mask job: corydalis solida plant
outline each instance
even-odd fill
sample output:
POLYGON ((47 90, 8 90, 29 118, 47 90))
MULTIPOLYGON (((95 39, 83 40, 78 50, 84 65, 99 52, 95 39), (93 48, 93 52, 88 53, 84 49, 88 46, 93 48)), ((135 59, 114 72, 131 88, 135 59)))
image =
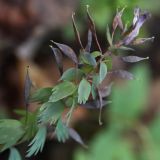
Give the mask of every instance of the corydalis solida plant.
MULTIPOLYGON (((81 40, 74 18, 75 14, 72 15, 72 21, 75 35, 80 47, 80 51, 79 56, 70 46, 52 41, 52 45, 50 45, 52 50, 61 76, 58 82, 54 87, 40 88, 30 95, 31 81, 28 72, 27 73, 25 87, 25 103, 27 108, 29 103, 36 102, 41 105, 34 113, 27 112, 27 119, 25 111, 17 111, 22 117, 20 121, 16 120, 9 120, 5 119, 0 121, 0 135, 1 152, 9 148, 11 149, 11 157, 19 157, 17 150, 12 147, 27 140, 33 139, 29 145, 29 149, 27 152, 27 157, 35 155, 42 150, 48 134, 51 138, 56 136, 59 142, 65 142, 69 137, 86 147, 78 133, 73 129, 69 125, 74 109, 79 106, 91 109, 99 109, 99 124, 102 124, 101 117, 102 108, 112 102, 106 99, 110 95, 112 84, 102 86, 102 83, 107 76, 113 75, 128 79, 134 79, 133 75, 127 71, 123 70, 112 70, 112 56, 116 56, 119 50, 134 50, 128 46, 136 45, 144 43, 144 42, 153 40, 153 38, 137 38, 139 31, 143 24, 150 16, 150 14, 146 12, 142 12, 138 7, 134 11, 134 17, 132 25, 128 29, 124 26, 121 18, 124 10, 118 11, 113 21, 112 30, 112 34, 107 27, 107 39, 110 47, 103 52, 97 36, 94 22, 87 7, 88 37, 87 44, 84 46, 81 40), (63 64, 63 54, 72 60, 75 65, 75 67, 67 69, 64 73, 63 64), (115 40, 115 35, 118 28, 121 30, 121 34, 118 40, 115 40), (92 49, 92 40, 94 40, 98 51, 92 49), (64 116, 64 110, 68 109, 68 111, 64 116)), ((125 56, 120 58, 123 61, 132 63, 147 59, 142 57, 132 56, 125 56)))

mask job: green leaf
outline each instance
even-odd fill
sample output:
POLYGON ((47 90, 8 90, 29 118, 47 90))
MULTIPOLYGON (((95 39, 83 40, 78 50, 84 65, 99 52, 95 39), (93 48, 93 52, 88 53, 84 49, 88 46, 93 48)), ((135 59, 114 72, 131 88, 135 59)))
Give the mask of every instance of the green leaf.
POLYGON ((71 69, 66 70, 63 74, 61 78, 61 80, 71 81, 75 80, 79 80, 82 79, 83 75, 84 77, 84 73, 79 69, 73 68, 69 68, 71 69))
POLYGON ((23 111, 18 111, 22 114, 23 118, 22 116, 21 121, 24 125, 25 127, 25 132, 23 137, 20 142, 23 142, 27 140, 27 141, 31 139, 36 133, 38 129, 37 122, 37 111, 30 113, 32 112, 28 112, 27 122, 26 119, 26 118, 24 114, 25 112, 23 114, 23 111))
POLYGON ((37 102, 42 103, 47 102, 49 98, 52 93, 52 88, 48 88, 50 87, 46 88, 42 88, 37 90, 32 94, 30 98, 30 102, 37 102))
POLYGON ((100 70, 99 74, 100 78, 100 83, 104 80, 107 74, 107 65, 103 62, 101 62, 100 65, 100 70))
POLYGON ((91 86, 89 82, 85 79, 82 79, 79 85, 78 92, 78 101, 81 105, 82 102, 83 104, 86 103, 87 99, 88 100, 91 90, 91 86))
POLYGON ((77 88, 72 82, 65 81, 61 83, 54 87, 52 91, 53 91, 53 92, 49 99, 49 102, 56 102, 67 97, 71 95, 75 92, 77 88))
POLYGON ((96 58, 102 55, 102 53, 98 51, 95 51, 90 54, 95 58, 96 58))
POLYGON ((69 137, 69 131, 67 127, 62 121, 60 118, 59 120, 56 127, 55 132, 56 135, 59 142, 63 142, 64 143, 69 137))
POLYGON ((112 62, 112 57, 108 57, 108 55, 103 62, 107 65, 107 69, 110 70, 112 70, 112 64, 113 60, 112 62))
POLYGON ((92 57, 92 54, 86 52, 82 54, 81 53, 81 58, 84 63, 95 67, 97 64, 95 59, 93 55, 92 57))
POLYGON ((34 138, 29 145, 30 148, 29 149, 27 152, 26 158, 27 157, 31 157, 32 155, 36 155, 39 151, 42 152, 45 142, 47 134, 47 128, 43 126, 42 126, 40 127, 39 127, 38 131, 34 138))
POLYGON ((107 32, 106 33, 108 42, 111 47, 112 45, 112 38, 110 32, 108 24, 107 27, 107 32))
POLYGON ((98 74, 95 74, 94 76, 93 74, 92 83, 91 91, 93 99, 96 99, 97 93, 97 87, 100 83, 100 78, 98 74))
POLYGON ((10 150, 9 159, 7 160, 22 160, 21 156, 19 152, 16 148, 10 148, 10 150))
POLYGON ((24 130, 22 125, 19 121, 10 119, 4 119, 0 120, 0 145, 2 145, 2 148, 0 148, 1 151, 5 151, 4 150, 11 147, 17 143, 24 134, 24 130))
POLYGON ((48 122, 52 123, 53 121, 53 123, 57 121, 60 117, 62 113, 64 110, 64 106, 62 102, 60 101, 56 102, 48 102, 43 104, 40 109, 39 118, 39 122, 44 123, 44 124, 48 122))

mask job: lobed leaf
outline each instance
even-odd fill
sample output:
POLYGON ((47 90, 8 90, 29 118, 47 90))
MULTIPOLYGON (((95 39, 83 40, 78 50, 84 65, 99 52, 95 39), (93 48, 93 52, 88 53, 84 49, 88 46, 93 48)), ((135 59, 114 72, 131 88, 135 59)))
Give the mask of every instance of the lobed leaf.
POLYGON ((81 105, 82 103, 85 104, 89 97, 91 90, 91 86, 89 82, 85 79, 82 79, 79 85, 78 90, 78 101, 81 105))
POLYGON ((22 160, 21 156, 18 150, 17 149, 13 147, 14 148, 10 148, 10 152, 8 160, 22 160))
POLYGON ((47 134, 47 128, 43 126, 40 126, 37 133, 32 141, 30 142, 29 147, 30 147, 28 151, 27 152, 26 158, 27 157, 31 157, 32 155, 36 155, 39 151, 42 152, 45 142, 47 134))
POLYGON ((57 138, 59 142, 63 142, 64 143, 69 137, 69 130, 67 126, 63 123, 61 119, 59 119, 56 127, 55 132, 57 138))
POLYGON ((1 146, 0 150, 1 152, 13 146, 21 139, 24 134, 25 131, 24 130, 22 123, 17 120, 9 119, 1 119, 0 122, 0 144, 1 146))
POLYGON ((54 88, 48 87, 46 88, 41 88, 35 91, 30 97, 30 102, 36 102, 43 103, 48 101, 50 96, 51 96, 52 92, 52 89, 54 88))
POLYGON ((49 102, 56 102, 67 97, 71 95, 75 92, 77 88, 73 83, 68 81, 65 81, 55 86, 52 91, 53 92, 49 99, 49 102))
POLYGON ((60 80, 64 80, 69 81, 78 80, 83 79, 81 78, 85 75, 84 74, 80 69, 73 68, 69 68, 71 69, 66 70, 63 74, 60 80))
POLYGON ((54 123, 60 118, 62 113, 64 110, 64 104, 60 101, 56 102, 47 102, 43 104, 40 108, 40 111, 38 116, 39 122, 44 124, 49 123, 54 123))

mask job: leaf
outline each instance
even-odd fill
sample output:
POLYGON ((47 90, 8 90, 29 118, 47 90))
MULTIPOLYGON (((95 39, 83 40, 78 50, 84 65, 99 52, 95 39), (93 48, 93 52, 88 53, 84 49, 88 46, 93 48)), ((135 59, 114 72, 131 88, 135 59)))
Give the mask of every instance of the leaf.
POLYGON ((117 70, 109 73, 111 73, 111 74, 117 77, 124 78, 122 79, 127 79, 131 80, 134 79, 134 75, 131 73, 127 71, 123 70, 117 70))
POLYGON ((111 47, 113 44, 113 42, 111 41, 113 41, 110 33, 109 26, 107 24, 107 29, 106 33, 108 42, 111 47))
POLYGON ((23 116, 21 119, 22 124, 24 124, 25 128, 24 126, 25 132, 23 136, 20 141, 21 142, 28 141, 35 136, 36 133, 38 129, 37 122, 37 111, 30 113, 32 112, 28 112, 28 117, 26 122, 25 118, 23 114, 23 111, 20 111, 22 116, 23 116))
POLYGON ((122 44, 127 45, 128 45, 133 42, 136 37, 138 36, 140 29, 145 21, 150 17, 150 14, 148 13, 142 13, 142 15, 141 13, 135 23, 136 24, 132 26, 130 32, 126 35, 122 41, 122 44))
POLYGON ((109 56, 105 57, 106 58, 102 61, 107 65, 107 70, 112 70, 112 61, 113 63, 112 58, 111 56, 109 56))
POLYGON ((24 93, 24 97, 26 110, 26 119, 27 117, 28 107, 29 103, 30 91, 32 86, 32 82, 30 78, 28 68, 29 70, 29 65, 27 68, 27 71, 25 79, 24 93))
POLYGON ((7 160, 22 160, 21 156, 19 152, 16 148, 10 148, 10 150, 9 159, 7 160))
POLYGON ((86 53, 81 55, 81 58, 84 63, 91 65, 95 67, 97 64, 95 59, 92 55, 92 54, 86 52, 86 53))
POLYGON ((61 51, 57 48, 54 48, 54 47, 50 45, 50 49, 51 48, 53 52, 55 57, 56 63, 58 67, 60 74, 61 76, 63 73, 63 66, 62 59, 62 55, 61 51))
POLYGON ((132 48, 124 46, 121 46, 117 48, 118 50, 131 51, 136 51, 132 48))
POLYGON ((30 102, 36 102, 43 103, 48 101, 50 96, 51 96, 52 92, 52 89, 54 88, 48 87, 46 88, 41 88, 35 91, 30 97, 30 102))
POLYGON ((75 36, 81 48, 81 49, 85 49, 84 48, 81 41, 80 36, 80 35, 76 26, 74 18, 75 14, 76 13, 72 13, 72 22, 74 30, 75 36))
POLYGON ((88 20, 89 28, 91 31, 93 35, 97 46, 100 52, 102 53, 102 51, 99 43, 98 40, 96 32, 95 25, 90 15, 89 10, 88 11, 89 6, 87 6, 87 16, 88 20))
POLYGON ((26 158, 27 157, 31 157, 32 155, 36 155, 39 151, 42 152, 45 142, 47 134, 47 128, 43 126, 40 126, 37 133, 32 141, 30 142, 29 147, 30 147, 28 151, 27 152, 26 158))
POLYGON ((102 112, 103 104, 103 100, 101 92, 100 92, 98 88, 98 92, 99 102, 99 125, 100 125, 104 124, 102 122, 102 112))
MULTIPOLYGON (((85 103, 86 104, 81 104, 81 107, 89 109, 99 109, 100 107, 100 101, 98 100, 91 100, 85 103)), ((113 102, 111 101, 102 100, 102 107, 104 107, 109 104, 113 102)))
POLYGON ((56 127, 55 132, 57 138, 59 142, 63 142, 64 143, 69 137, 69 130, 65 124, 63 123, 61 119, 59 119, 59 120, 56 127))
POLYGON ((132 43, 134 45, 139 45, 143 44, 147 42, 153 42, 155 38, 156 37, 151 37, 149 38, 139 38, 135 39, 132 43))
POLYGON ((100 79, 100 83, 104 80, 107 74, 107 65, 103 62, 101 62, 100 65, 100 69, 99 73, 100 79))
POLYGON ((97 88, 100 83, 100 78, 98 74, 94 74, 96 75, 93 75, 92 81, 92 85, 91 90, 93 100, 94 99, 96 99, 97 95, 97 88))
POLYGON ((75 80, 79 80, 82 79, 83 75, 84 77, 84 73, 79 69, 73 68, 69 68, 71 69, 66 70, 63 74, 61 78, 61 80, 71 81, 75 80))
POLYGON ((113 83, 111 83, 107 86, 103 86, 103 85, 98 87, 100 94, 101 92, 102 98, 105 98, 110 95, 113 83))
POLYGON ((124 8, 120 11, 119 12, 117 8, 117 13, 115 17, 114 18, 112 26, 113 28, 113 35, 115 31, 117 27, 118 26, 123 32, 123 27, 124 29, 123 25, 121 17, 122 17, 123 12, 125 8, 124 8))
POLYGON ((80 144, 84 147, 87 148, 87 147, 84 143, 82 139, 78 133, 72 128, 69 128, 69 136, 74 140, 80 144))
POLYGON ((125 57, 121 57, 121 58, 124 62, 128 62, 133 63, 138 62, 144 60, 149 59, 149 57, 143 58, 144 57, 132 56, 127 56, 125 57))
POLYGON ((78 101, 81 105, 82 103, 85 104, 89 97, 91 90, 91 86, 89 82, 85 79, 82 79, 79 85, 78 90, 78 101))
POLYGON ((60 101, 56 102, 47 102, 43 104, 40 108, 40 112, 38 116, 39 122, 44 124, 49 123, 54 123, 60 118, 62 113, 64 110, 64 104, 60 101))
POLYGON ((92 42, 92 33, 90 29, 88 31, 88 39, 87 44, 85 48, 85 51, 90 53, 92 42))
POLYGON ((55 86, 52 91, 53 92, 49 99, 49 102, 56 102, 67 97, 71 95, 75 92, 77 88, 73 83, 68 81, 65 81, 55 86))
POLYGON ((102 55, 102 53, 98 51, 95 51, 90 54, 95 58, 96 58, 102 55))
POLYGON ((67 56, 74 62, 76 63, 74 64, 78 64, 78 60, 76 55, 72 48, 71 48, 68 46, 64 44, 57 43, 53 41, 50 42, 53 42, 66 56, 67 56))
POLYGON ((0 148, 1 152, 11 147, 17 143, 22 137, 24 134, 24 129, 22 125, 19 121, 10 119, 1 119, 0 122, 0 143, 1 147, 0 148))

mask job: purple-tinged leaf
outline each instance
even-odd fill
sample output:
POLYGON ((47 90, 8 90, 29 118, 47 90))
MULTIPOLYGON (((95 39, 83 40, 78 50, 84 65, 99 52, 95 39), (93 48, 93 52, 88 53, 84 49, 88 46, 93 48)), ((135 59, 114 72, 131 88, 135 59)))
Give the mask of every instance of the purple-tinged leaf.
POLYGON ((134 26, 132 26, 131 30, 123 40, 123 43, 121 44, 128 45, 133 42, 134 39, 138 36, 140 28, 141 28, 143 24, 150 16, 150 14, 148 13, 142 13, 144 14, 140 14, 134 26))
POLYGON ((83 49, 84 49, 83 45, 82 44, 79 32, 76 26, 74 18, 75 14, 76 13, 72 13, 72 22, 74 30, 75 36, 82 50, 83 49))
POLYGON ((103 85, 101 86, 99 86, 99 91, 101 94, 102 98, 104 98, 110 95, 111 91, 111 90, 113 83, 109 84, 109 85, 104 87, 103 85))
POLYGON ((121 17, 125 8, 124 8, 120 11, 119 12, 117 8, 117 13, 115 17, 114 18, 112 26, 113 28, 113 34, 111 35, 113 35, 117 27, 119 27, 123 32, 123 27, 124 29, 121 17))
POLYGON ((127 71, 123 70, 115 70, 117 71, 113 71, 109 73, 117 77, 119 77, 125 79, 133 80, 135 78, 133 74, 127 71))
MULTIPOLYGON (((98 100, 91 100, 87 102, 87 103, 79 105, 81 106, 81 107, 89 109, 99 109, 100 107, 100 101, 98 100)), ((111 103, 111 101, 102 100, 102 107, 105 107, 106 105, 111 103)))
POLYGON ((54 47, 50 45, 50 49, 51 48, 53 52, 55 57, 56 63, 58 67, 60 74, 61 76, 63 73, 63 66, 62 59, 62 55, 61 51, 57 48, 54 48, 54 47))
POLYGON ((28 109, 29 103, 30 93, 32 85, 32 82, 29 75, 29 66, 27 66, 27 70, 25 79, 24 94, 24 99, 26 110, 26 121, 27 119, 28 109))
POLYGON ((134 45, 139 45, 143 44, 147 42, 153 42, 155 38, 156 37, 151 37, 149 38, 139 38, 135 39, 132 43, 134 45))
POLYGON ((87 44, 85 48, 85 51, 90 53, 92 42, 92 33, 90 29, 88 31, 88 39, 87 44))
POLYGON ((53 41, 50 42, 54 43, 66 56, 67 56, 71 59, 77 64, 78 64, 78 60, 76 55, 72 48, 71 48, 68 46, 64 44, 57 43, 53 41))
POLYGON ((132 48, 124 46, 121 46, 116 49, 127 51, 136 51, 132 48))
POLYGON ((133 27, 135 25, 140 15, 141 10, 139 9, 141 8, 136 7, 134 10, 134 14, 133 23, 133 27))
POLYGON ((94 22, 93 21, 90 15, 89 10, 88 11, 89 6, 87 4, 87 16, 88 20, 89 28, 91 31, 93 35, 97 46, 100 52, 102 53, 102 51, 98 40, 96 31, 94 22))
POLYGON ((128 62, 133 63, 138 62, 144 60, 149 59, 149 57, 144 57, 146 58, 135 56, 127 56, 125 57, 121 57, 121 58, 124 62, 128 62))
POLYGON ((80 144, 85 148, 88 148, 86 144, 85 144, 80 136, 73 128, 69 128, 69 136, 74 140, 80 144))

